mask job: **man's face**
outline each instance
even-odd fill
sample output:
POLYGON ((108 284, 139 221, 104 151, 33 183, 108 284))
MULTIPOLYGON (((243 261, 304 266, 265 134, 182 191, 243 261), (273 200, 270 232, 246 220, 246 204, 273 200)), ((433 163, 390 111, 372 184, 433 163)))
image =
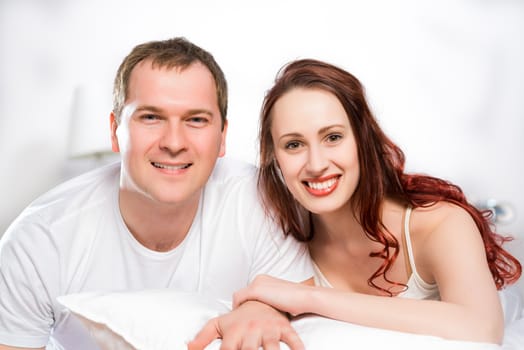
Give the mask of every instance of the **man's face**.
POLYGON ((225 140, 227 124, 223 128, 218 105, 214 79, 209 70, 200 63, 195 63, 183 70, 152 67, 151 62, 146 60, 138 64, 131 73, 127 96, 122 113, 120 124, 116 124, 114 115, 111 116, 113 150, 121 152, 122 160, 121 190, 137 198, 145 197, 156 202, 171 204, 197 203, 202 189, 211 173, 218 157, 225 155, 225 140))

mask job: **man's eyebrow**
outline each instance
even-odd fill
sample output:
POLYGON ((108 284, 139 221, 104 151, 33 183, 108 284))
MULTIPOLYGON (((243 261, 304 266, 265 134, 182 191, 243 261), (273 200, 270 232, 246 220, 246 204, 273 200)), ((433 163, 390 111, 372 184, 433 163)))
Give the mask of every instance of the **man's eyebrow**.
MULTIPOLYGON (((165 111, 164 110, 155 106, 145 105, 141 105, 143 106, 138 106, 135 111, 136 112, 151 112, 161 114, 165 111)), ((206 114, 212 117, 215 116, 213 112, 207 109, 202 109, 199 108, 195 109, 191 109, 185 112, 183 116, 190 116, 200 114, 206 114)))
POLYGON ((157 113, 161 113, 163 110, 160 108, 153 106, 145 105, 141 105, 143 106, 138 106, 135 110, 135 112, 141 112, 145 111, 157 113))
POLYGON ((214 116, 214 113, 211 111, 207 109, 191 109, 184 113, 185 116, 190 116, 200 114, 206 114, 212 117, 214 116))

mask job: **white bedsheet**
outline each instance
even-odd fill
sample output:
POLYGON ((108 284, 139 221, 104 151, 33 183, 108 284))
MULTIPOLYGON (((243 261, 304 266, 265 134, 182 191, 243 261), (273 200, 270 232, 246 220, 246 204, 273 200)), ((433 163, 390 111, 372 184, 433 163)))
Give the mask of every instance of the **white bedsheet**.
MULTIPOLYGON (((200 295, 169 290, 151 290, 131 293, 86 293, 69 295, 58 298, 60 302, 81 318, 103 349, 120 350, 140 349, 151 350, 186 349, 186 342, 192 338, 208 319, 227 311, 230 307, 225 303, 200 295)), ((308 350, 342 349, 435 350, 524 350, 524 319, 522 301, 518 294, 510 290, 509 293, 502 293, 501 298, 506 317, 506 331, 503 346, 493 344, 446 340, 438 337, 398 332, 366 327, 316 316, 305 316, 292 322, 308 350)), ((218 350, 221 342, 217 340, 208 346, 205 350, 218 350)), ((282 343, 281 350, 288 350, 287 346, 282 343)))

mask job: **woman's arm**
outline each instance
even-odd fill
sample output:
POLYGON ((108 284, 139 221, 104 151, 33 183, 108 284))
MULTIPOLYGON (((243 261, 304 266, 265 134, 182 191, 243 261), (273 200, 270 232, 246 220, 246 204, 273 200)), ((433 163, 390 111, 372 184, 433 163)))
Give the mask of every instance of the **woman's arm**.
POLYGON ((441 297, 441 301, 407 299, 399 297, 388 297, 341 291, 328 288, 316 287, 284 281, 261 275, 248 287, 236 293, 234 297, 234 304, 238 305, 246 300, 258 300, 269 304, 276 308, 294 315, 310 313, 367 326, 407 332, 439 336, 450 339, 498 343, 502 342, 503 332, 503 316, 496 288, 487 264, 483 242, 473 221, 465 211, 453 206, 445 216, 415 248, 417 265, 421 266, 427 276, 429 272, 438 284, 441 297))

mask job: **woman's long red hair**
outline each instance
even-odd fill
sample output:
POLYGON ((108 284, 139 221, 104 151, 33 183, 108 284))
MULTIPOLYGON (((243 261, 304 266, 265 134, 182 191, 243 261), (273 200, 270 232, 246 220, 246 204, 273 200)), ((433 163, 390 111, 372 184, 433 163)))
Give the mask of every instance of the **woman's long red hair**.
POLYGON ((360 167, 360 180, 352 199, 354 208, 358 208, 359 212, 357 218, 370 240, 380 243, 383 247, 380 251, 370 252, 370 256, 382 258, 384 262, 367 281, 370 285, 391 295, 388 291, 376 285, 373 280, 381 276, 391 284, 399 284, 388 279, 387 274, 399 253, 399 242, 384 226, 380 218, 380 207, 385 198, 395 199, 415 208, 429 206, 438 201, 445 201, 453 203, 465 209, 475 221, 483 240, 490 270, 498 289, 519 279, 522 271, 520 262, 503 248, 502 244, 512 238, 501 236, 493 231, 490 219, 491 211, 480 211, 468 202, 463 192, 458 186, 441 179, 425 175, 404 173, 405 157, 401 149, 385 135, 371 112, 365 97, 364 89, 359 80, 345 70, 324 62, 310 59, 305 59, 292 62, 284 67, 278 74, 274 85, 267 93, 262 106, 259 135, 260 147, 260 170, 258 184, 266 210, 272 215, 283 229, 286 235, 290 234, 300 241, 310 241, 315 233, 307 212, 293 197, 281 179, 275 159, 271 131, 271 111, 276 101, 289 90, 297 87, 322 89, 334 94, 342 104, 350 121, 357 143, 360 167))

